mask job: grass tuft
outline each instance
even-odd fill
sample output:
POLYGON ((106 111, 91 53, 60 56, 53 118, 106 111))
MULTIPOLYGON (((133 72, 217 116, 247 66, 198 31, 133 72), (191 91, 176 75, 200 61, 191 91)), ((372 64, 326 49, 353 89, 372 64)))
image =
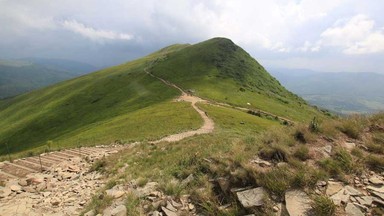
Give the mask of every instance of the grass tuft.
POLYGON ((331 216, 335 215, 336 211, 336 206, 330 198, 326 196, 316 196, 313 203, 312 207, 314 215, 319 216, 331 216))

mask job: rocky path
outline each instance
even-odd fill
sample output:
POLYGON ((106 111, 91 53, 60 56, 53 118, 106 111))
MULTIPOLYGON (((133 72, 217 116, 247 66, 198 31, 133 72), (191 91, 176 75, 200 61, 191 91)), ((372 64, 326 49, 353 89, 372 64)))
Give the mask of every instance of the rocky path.
POLYGON ((6 161, 0 162, 0 182, 5 181, 12 179, 22 178, 32 173, 36 173, 43 172, 49 170, 53 166, 65 161, 71 160, 72 158, 79 157, 85 157, 90 156, 94 154, 108 154, 112 152, 116 152, 123 147, 121 146, 107 146, 109 147, 102 146, 97 147, 84 147, 76 149, 69 149, 61 151, 57 151, 46 153, 41 154, 37 156, 29 157, 13 160, 12 162, 6 161))
POLYGON ((24 170, 24 172, 13 172, 19 178, 12 178, 5 182, 4 187, 0 185, 0 216, 6 216, 10 215, 14 216, 71 215, 79 215, 85 206, 99 189, 105 185, 105 180, 102 175, 94 171, 90 172, 90 166, 94 161, 110 154, 116 153, 119 147, 114 147, 112 151, 110 148, 84 148, 80 154, 71 150, 62 151, 60 155, 56 152, 42 156, 46 159, 46 166, 43 167, 45 171, 40 174, 41 165, 37 166, 35 161, 30 163, 36 168, 35 170, 28 164, 27 159, 15 161, 15 164, 22 161, 27 162, 15 167, 9 163, 3 164, 3 168, 7 167, 6 171, 12 172, 12 168, 15 170, 24 170), (62 158, 63 154, 69 154, 67 159, 62 158), (73 157, 69 156, 73 152, 73 157), (52 157, 49 159, 45 156, 52 157), (25 174, 27 176, 20 177, 25 174))

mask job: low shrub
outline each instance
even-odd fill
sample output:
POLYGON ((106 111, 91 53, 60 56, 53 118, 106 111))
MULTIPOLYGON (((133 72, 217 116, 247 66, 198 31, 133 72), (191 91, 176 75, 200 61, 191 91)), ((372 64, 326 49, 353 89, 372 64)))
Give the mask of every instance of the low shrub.
POLYGON ((275 145, 271 145, 273 146, 267 146, 261 149, 259 153, 260 157, 261 157, 266 160, 270 160, 278 162, 282 162, 282 161, 286 162, 288 159, 288 153, 287 149, 283 146, 275 145))
POLYGON ((314 215, 319 216, 330 216, 335 215, 336 211, 336 206, 331 199, 326 196, 322 195, 320 196, 316 196, 312 205, 312 207, 314 215))
POLYGON ((256 182, 257 180, 258 185, 262 186, 267 190, 273 194, 281 198, 283 197, 285 192, 290 186, 293 178, 292 177, 292 173, 287 169, 289 168, 282 167, 278 167, 266 172, 259 173, 256 177, 256 182))
POLYGON ((351 150, 351 154, 359 158, 362 158, 364 155, 363 151, 357 147, 355 147, 351 150))
POLYGON ((379 172, 384 171, 384 158, 380 156, 370 155, 367 158, 366 156, 365 162, 367 165, 369 167, 374 170, 379 171, 379 172))
POLYGON ((368 151, 373 153, 382 154, 384 153, 384 145, 380 144, 377 144, 373 142, 369 142, 364 145, 367 147, 368 151))
POLYGON ((297 158, 303 161, 304 161, 310 158, 309 154, 309 150, 307 146, 303 145, 300 145, 296 150, 293 155, 297 158))
POLYGON ((353 161, 351 156, 349 152, 344 149, 339 149, 335 151, 334 155, 331 156, 336 160, 336 161, 343 171, 347 173, 352 173, 355 169, 353 161))
POLYGON ((353 116, 349 118, 342 121, 341 125, 338 128, 338 129, 350 138, 355 139, 359 139, 363 130, 364 127, 367 123, 366 119, 364 117, 358 116, 353 116))
POLYGON ((95 161, 92 165, 89 170, 89 172, 97 171, 98 172, 104 172, 105 170, 106 164, 107 166, 107 162, 105 158, 106 157, 104 157, 100 159, 95 161))

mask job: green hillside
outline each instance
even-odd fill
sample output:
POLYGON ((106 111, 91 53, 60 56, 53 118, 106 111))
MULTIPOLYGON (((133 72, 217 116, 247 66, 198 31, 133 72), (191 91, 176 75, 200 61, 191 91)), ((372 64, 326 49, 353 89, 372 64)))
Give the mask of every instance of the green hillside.
POLYGON ((155 65, 152 70, 157 75, 178 85, 186 90, 192 90, 197 95, 202 97, 243 107, 262 109, 290 119, 302 121, 307 120, 317 114, 317 111, 307 106, 304 100, 288 91, 273 77, 254 59, 240 47, 235 44, 230 40, 225 38, 214 38, 198 44, 189 46, 176 52, 170 53, 155 65))
POLYGON ((3 98, 10 97, 43 87, 65 80, 80 76, 95 70, 92 66, 74 61, 51 59, 26 59, 22 60, 0 60, 0 99, 3 98))
POLYGON ((170 100, 180 94, 178 91, 169 87, 143 72, 147 62, 150 62, 153 58, 157 58, 159 54, 154 54, 147 57, 118 66, 110 68, 39 90, 12 98, 0 101, 0 142, 1 146, 0 154, 6 154, 5 143, 8 143, 11 152, 15 152, 45 145, 50 140, 57 146, 75 146, 79 144, 109 143, 119 140, 123 141, 153 139, 180 131, 199 127, 202 122, 188 103, 175 103, 170 100), (160 122, 167 127, 160 127, 160 122))
MULTIPOLYGON (((304 101, 286 90, 243 50, 227 39, 218 38, 194 45, 176 45, 170 46, 143 58, 124 64, 106 69, 52 86, 29 93, 0 101, 0 156, 7 153, 6 142, 11 153, 29 150, 45 150, 48 141, 54 147, 63 147, 83 145, 108 144, 116 141, 128 143, 133 141, 148 140, 154 140, 167 135, 201 127, 202 119, 188 103, 172 101, 181 93, 146 73, 145 69, 174 83, 185 89, 193 89, 197 95, 215 101, 220 101, 244 107, 259 108, 271 113, 292 119, 309 121, 314 115, 320 115, 317 111, 306 105, 304 101)), ((267 120, 255 116, 247 115, 251 118, 256 118, 253 123, 260 123, 260 130, 268 125, 277 125, 274 119, 267 120)), ((208 112, 220 112, 213 107, 208 112)), ((235 113, 242 113, 242 111, 231 111, 235 113)))

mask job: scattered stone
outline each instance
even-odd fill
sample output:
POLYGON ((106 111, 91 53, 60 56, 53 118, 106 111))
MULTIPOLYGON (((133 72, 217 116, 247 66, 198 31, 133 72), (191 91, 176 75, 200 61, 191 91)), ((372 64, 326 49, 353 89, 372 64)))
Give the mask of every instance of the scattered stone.
POLYGON ((273 206, 273 210, 274 212, 278 212, 280 210, 278 206, 273 206))
POLYGON ((375 191, 380 193, 384 193, 384 186, 379 187, 369 186, 366 188, 371 191, 375 191))
POLYGON ((338 205, 343 204, 347 203, 350 197, 350 195, 347 190, 343 188, 343 189, 338 192, 330 197, 332 201, 333 201, 335 205, 340 206, 338 205))
POLYGON ((166 216, 177 216, 177 214, 173 211, 170 210, 164 207, 161 207, 162 211, 164 212, 166 216))
POLYGON ((178 209, 182 207, 183 205, 173 200, 171 200, 171 204, 176 208, 178 208, 178 209))
POLYGON ((373 203, 375 203, 371 205, 373 206, 374 204, 379 206, 384 207, 384 201, 375 197, 373 197, 373 203))
POLYGON ((112 188, 113 189, 106 190, 106 193, 107 195, 112 197, 116 199, 122 197, 125 193, 124 191, 120 190, 119 189, 120 186, 117 185, 112 188))
POLYGON ((168 200, 167 203, 166 208, 174 212, 177 212, 177 210, 168 200))
POLYGON ((20 179, 18 183, 20 186, 28 186, 28 183, 26 179, 20 179))
POLYGON ((288 163, 286 162, 278 162, 276 165, 277 167, 281 167, 288 166, 288 163))
POLYGON ((223 192, 227 192, 230 186, 230 182, 229 182, 228 178, 220 177, 216 179, 216 180, 220 187, 223 192))
POLYGON ((95 216, 95 214, 96 214, 94 210, 92 210, 88 211, 88 212, 83 215, 85 216, 95 216))
POLYGON ((191 174, 180 183, 183 185, 187 185, 194 180, 194 178, 193 174, 191 174))
POLYGON ((373 199, 372 197, 368 196, 364 196, 360 197, 356 197, 356 200, 362 205, 368 206, 368 207, 372 205, 373 199))
POLYGON ((358 196, 363 195, 361 192, 350 186, 345 186, 344 188, 347 192, 349 195, 354 196, 358 196))
POLYGON ((338 182, 328 181, 328 185, 326 190, 326 194, 329 196, 331 196, 335 194, 340 191, 343 187, 343 184, 340 182, 338 182))
POLYGON ((347 215, 350 216, 364 216, 363 212, 361 212, 361 210, 353 204, 352 203, 348 203, 345 209, 347 215))
POLYGON ((10 187, 11 191, 18 192, 22 190, 22 187, 18 185, 11 185, 10 187))
POLYGON ((309 215, 309 212, 311 208, 311 200, 306 193, 300 190, 290 190, 285 193, 286 208, 290 216, 302 216, 309 215))
POLYGON ((195 206, 191 203, 188 204, 188 209, 191 211, 195 209, 195 206))
POLYGON ((4 198, 9 196, 12 192, 10 188, 6 187, 1 187, 0 190, 0 198, 4 198))
POLYGON ((265 192, 263 188, 261 187, 257 187, 259 188, 256 188, 239 192, 236 193, 238 198, 238 199, 244 208, 248 208, 255 207, 263 205, 264 201, 264 194, 265 192))
POLYGON ((50 201, 51 205, 54 206, 58 206, 60 204, 60 200, 57 198, 52 198, 50 201))
POLYGON ((345 142, 344 145, 347 150, 350 151, 354 148, 355 148, 356 144, 352 142, 345 142))
POLYGON ((375 191, 371 191, 371 194, 375 196, 376 197, 380 198, 381 199, 384 201, 384 193, 377 192, 375 191))
POLYGON ((384 181, 380 179, 376 176, 372 176, 374 177, 369 178, 369 182, 375 185, 380 186, 378 185, 383 185, 384 183, 384 181))
POLYGON ((269 162, 258 157, 256 157, 252 160, 250 161, 253 163, 255 163, 262 167, 270 167, 272 164, 269 162))
POLYGON ((111 216, 126 216, 127 214, 127 210, 125 206, 123 205, 118 205, 118 206, 114 208, 111 212, 111 216))
POLYGON ((325 181, 318 181, 316 184, 317 186, 322 187, 326 186, 327 184, 327 182, 325 181))

